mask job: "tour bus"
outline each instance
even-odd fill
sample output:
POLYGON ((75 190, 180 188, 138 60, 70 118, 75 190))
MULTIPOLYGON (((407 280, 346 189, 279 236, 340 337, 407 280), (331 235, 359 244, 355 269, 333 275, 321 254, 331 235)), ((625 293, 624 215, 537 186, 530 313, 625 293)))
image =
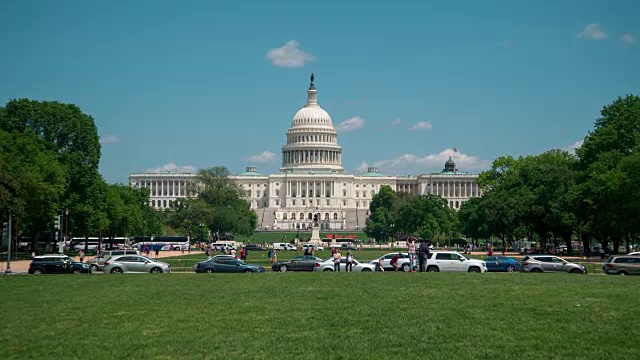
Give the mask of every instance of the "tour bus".
MULTIPOLYGON (((71 243, 74 250, 78 251, 82 250, 97 251, 99 246, 101 247, 101 251, 107 249, 111 244, 112 239, 103 237, 103 238, 96 237, 82 238, 72 238, 71 243), (85 248, 85 242, 87 243, 85 248)), ((129 242, 129 239, 125 237, 114 237, 113 240, 113 248, 120 249, 124 248, 129 242)))
POLYGON ((158 236, 154 237, 135 237, 133 246, 138 248, 141 252, 147 245, 150 251, 154 251, 159 250, 159 251, 180 250, 188 250, 190 246, 189 236, 158 236))

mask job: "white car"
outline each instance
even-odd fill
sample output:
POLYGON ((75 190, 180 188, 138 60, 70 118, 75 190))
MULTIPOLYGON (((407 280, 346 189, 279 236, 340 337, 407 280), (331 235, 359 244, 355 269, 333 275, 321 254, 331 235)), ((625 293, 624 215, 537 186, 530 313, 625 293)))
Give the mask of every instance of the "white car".
POLYGON ((626 255, 630 256, 640 256, 640 252, 632 252, 626 255))
MULTIPOLYGON (((369 263, 375 266, 381 258, 383 259, 382 266, 385 271, 394 271, 394 267, 390 263, 392 259, 395 255, 399 255, 398 264, 400 270, 407 272, 411 270, 410 266, 409 257, 408 253, 396 252, 392 252, 394 253, 389 253, 377 259, 369 261, 369 263)), ((417 257, 414 261, 414 270, 418 270, 418 266, 417 257)))
POLYGON ((320 245, 313 243, 303 243, 302 245, 302 249, 305 250, 310 247, 315 248, 316 251, 324 251, 324 247, 321 245, 320 245))
POLYGON ((451 251, 437 251, 432 252, 427 262, 427 271, 432 272, 473 272, 482 273, 487 272, 486 262, 481 260, 467 258, 457 252, 451 251))
MULTIPOLYGON (((316 264, 313 271, 318 272, 330 272, 334 271, 334 262, 332 257, 322 262, 316 264)), ((368 263, 362 263, 354 259, 352 271, 355 272, 371 272, 375 271, 375 265, 368 263)), ((346 258, 342 258, 340 264, 340 271, 346 271, 347 262, 346 258)))
POLYGON ((289 243, 274 243, 273 245, 273 249, 277 251, 297 251, 297 247, 296 247, 289 243))

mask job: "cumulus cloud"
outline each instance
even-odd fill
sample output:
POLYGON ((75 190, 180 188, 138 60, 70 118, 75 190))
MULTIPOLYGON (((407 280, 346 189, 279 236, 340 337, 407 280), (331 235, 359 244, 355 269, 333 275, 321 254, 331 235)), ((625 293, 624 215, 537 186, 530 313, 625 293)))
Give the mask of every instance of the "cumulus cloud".
POLYGON ((576 149, 580 148, 582 145, 584 141, 585 140, 581 140, 569 145, 567 145, 561 148, 561 149, 570 153, 575 154, 576 149))
POLYGON ((179 166, 172 162, 164 165, 160 167, 147 169, 145 172, 150 173, 167 173, 165 172, 174 173, 195 173, 197 169, 193 166, 189 165, 179 166))
POLYGON ((363 172, 370 166, 378 167, 381 172, 390 175, 416 175, 434 172, 440 172, 444 167, 445 162, 451 157, 455 161, 457 170, 464 172, 479 172, 490 168, 492 160, 483 160, 471 155, 458 152, 453 149, 445 149, 439 153, 423 155, 409 154, 403 154, 395 158, 391 159, 376 161, 370 164, 363 161, 356 170, 363 172))
POLYGON ((104 135, 100 135, 99 141, 101 145, 112 144, 122 143, 122 138, 120 135, 114 134, 106 134, 104 135))
POLYGON ((623 43, 630 45, 634 43, 635 41, 633 34, 629 33, 626 33, 622 35, 620 39, 623 43))
POLYGON ((253 163, 268 163, 277 160, 276 154, 272 152, 268 151, 264 151, 259 154, 246 158, 244 159, 246 160, 253 163))
POLYGON ((303 67, 306 62, 315 61, 314 56, 309 53, 304 51, 299 48, 299 43, 295 40, 291 40, 281 47, 277 48, 273 48, 269 50, 266 56, 275 66, 289 68, 296 68, 303 67))
POLYGON ((391 125, 393 126, 397 126, 401 124, 401 119, 395 119, 391 121, 391 125))
POLYGON ((432 129, 432 125, 431 122, 427 121, 420 121, 411 127, 410 130, 430 130, 432 129))
POLYGON ((358 116, 357 116, 346 120, 342 121, 336 128, 341 131, 349 131, 359 129, 365 126, 365 120, 358 116))
POLYGON ((590 24, 585 27, 582 32, 579 33, 578 36, 580 38, 596 40, 600 40, 604 39, 608 36, 607 35, 603 29, 600 24, 594 23, 595 24, 590 24))

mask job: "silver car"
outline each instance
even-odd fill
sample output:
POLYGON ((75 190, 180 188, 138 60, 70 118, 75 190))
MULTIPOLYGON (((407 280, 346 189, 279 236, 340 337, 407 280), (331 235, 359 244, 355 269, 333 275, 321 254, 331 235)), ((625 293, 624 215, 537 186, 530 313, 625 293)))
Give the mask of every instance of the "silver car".
POLYGON ((154 259, 139 255, 121 255, 119 256, 115 256, 106 260, 104 264, 103 271, 106 274, 135 273, 170 273, 170 265, 166 263, 154 259))
MULTIPOLYGON (((370 272, 375 271, 375 265, 368 263, 362 263, 354 259, 352 263, 352 272, 370 272)), ((313 270, 317 272, 330 272, 334 271, 334 262, 332 257, 322 262, 317 263, 313 270)), ((346 271, 347 262, 346 258, 342 258, 339 267, 340 271, 346 271)))
MULTIPOLYGON (((392 252, 394 253, 389 253, 369 262, 370 264, 374 265, 378 264, 379 260, 382 259, 382 266, 385 271, 393 271, 394 267, 391 265, 391 261, 395 255, 400 256, 397 263, 400 269, 405 272, 409 272, 411 270, 411 266, 409 261, 409 257, 408 253, 396 252, 392 252)), ((414 268, 416 271, 418 267, 417 261, 416 257, 413 262, 414 268)))
POLYGON ((521 265, 520 272, 562 272, 587 274, 586 268, 582 265, 569 262, 559 257, 551 255, 530 255, 524 257, 521 261, 521 265))

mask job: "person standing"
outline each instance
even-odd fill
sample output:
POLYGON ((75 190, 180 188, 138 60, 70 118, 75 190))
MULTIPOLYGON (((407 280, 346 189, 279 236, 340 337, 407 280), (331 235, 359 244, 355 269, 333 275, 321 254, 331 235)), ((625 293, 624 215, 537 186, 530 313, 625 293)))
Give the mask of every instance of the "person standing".
POLYGON ((429 257, 430 253, 430 249, 428 241, 424 241, 420 244, 419 251, 419 271, 421 272, 425 272, 427 267, 427 261, 429 257))
POLYGON ((414 266, 415 260, 416 245, 414 239, 410 239, 408 243, 408 253, 410 265, 410 270, 411 272, 415 272, 414 266))
POLYGON ((269 259, 269 263, 272 264, 273 264, 272 257, 273 259, 273 249, 271 248, 268 249, 268 254, 267 254, 269 259))
POLYGON ((331 251, 331 255, 332 257, 336 254, 337 250, 337 249, 336 247, 332 247, 331 251))
POLYGON ((340 272, 340 264, 342 256, 339 250, 336 250, 336 251, 333 256, 334 266, 334 271, 340 272))
POLYGON ((353 259, 354 261, 353 255, 349 249, 346 256, 346 267, 345 271, 349 271, 352 272, 353 266, 353 259))
POLYGON ((85 254, 83 250, 80 250, 78 254, 79 258, 81 263, 84 262, 84 258, 85 254))
POLYGON ((246 251, 245 247, 242 247, 240 253, 240 257, 242 261, 246 261, 246 251))

